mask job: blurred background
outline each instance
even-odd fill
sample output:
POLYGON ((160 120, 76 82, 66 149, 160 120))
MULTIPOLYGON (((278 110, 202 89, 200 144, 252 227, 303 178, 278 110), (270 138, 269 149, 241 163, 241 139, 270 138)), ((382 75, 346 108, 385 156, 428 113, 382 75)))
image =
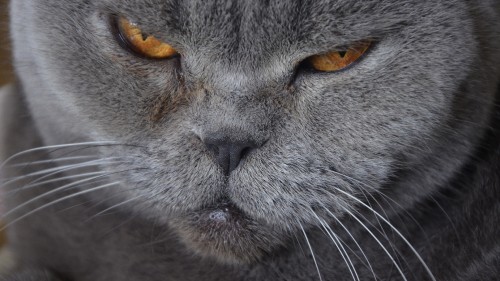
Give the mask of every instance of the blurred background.
POLYGON ((8 17, 7 13, 8 11, 7 4, 8 0, 0 0, 0 86, 7 83, 13 79, 10 60, 10 48, 9 44, 8 21, 8 17))
MULTIPOLYGON (((13 79, 11 70, 10 57, 10 49, 8 41, 8 29, 7 25, 8 21, 7 10, 7 0, 0 0, 0 87, 13 79)), ((2 251, 0 251, 0 272, 2 268, 2 266, 6 263, 6 259, 2 251)), ((5 236, 0 231, 0 250, 5 242, 5 236)), ((2 227, 2 223, 0 221, 0 228, 2 227)))

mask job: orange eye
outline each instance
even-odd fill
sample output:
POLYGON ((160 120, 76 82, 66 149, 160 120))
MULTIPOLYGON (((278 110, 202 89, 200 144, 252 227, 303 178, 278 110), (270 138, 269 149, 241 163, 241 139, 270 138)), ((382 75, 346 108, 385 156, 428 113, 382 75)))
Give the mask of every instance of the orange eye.
POLYGON ((341 70, 347 67, 359 59, 369 48, 372 42, 368 41, 365 41, 352 46, 346 51, 333 51, 325 54, 319 55, 314 55, 308 59, 310 64, 315 70, 325 72, 332 72, 341 70))
POLYGON ((178 54, 178 53, 173 47, 168 44, 161 41, 151 35, 146 35, 134 24, 122 17, 118 21, 118 30, 122 38, 132 50, 143 56, 150 58, 157 59, 167 59, 172 57, 178 54))

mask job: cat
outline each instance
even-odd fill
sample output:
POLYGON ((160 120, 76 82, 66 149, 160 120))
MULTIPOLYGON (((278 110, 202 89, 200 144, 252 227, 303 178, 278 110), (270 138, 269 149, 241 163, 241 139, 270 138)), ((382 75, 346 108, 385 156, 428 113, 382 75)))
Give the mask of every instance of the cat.
POLYGON ((238 1, 224 0, 121 0, 45 1, 17 0, 10 2, 13 55, 18 82, 2 90, 0 137, 3 203, 7 206, 1 218, 8 233, 8 248, 17 263, 1 280, 73 280, 221 280, 326 280, 498 280, 500 273, 500 146, 498 97, 500 93, 500 2, 495 0, 365 0, 238 1))

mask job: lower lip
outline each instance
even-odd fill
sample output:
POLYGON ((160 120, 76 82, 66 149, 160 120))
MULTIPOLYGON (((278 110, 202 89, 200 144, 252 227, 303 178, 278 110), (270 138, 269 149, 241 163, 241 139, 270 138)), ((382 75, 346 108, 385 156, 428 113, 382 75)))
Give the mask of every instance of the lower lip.
POLYGON ((228 208, 225 208, 223 209, 213 211, 208 214, 208 218, 209 220, 214 222, 215 223, 225 223, 232 218, 228 208))
POLYGON ((217 206, 213 208, 209 208, 208 210, 204 212, 205 219, 208 223, 221 224, 233 223, 239 221, 243 219, 244 215, 241 210, 232 204, 228 203, 224 203, 217 206))

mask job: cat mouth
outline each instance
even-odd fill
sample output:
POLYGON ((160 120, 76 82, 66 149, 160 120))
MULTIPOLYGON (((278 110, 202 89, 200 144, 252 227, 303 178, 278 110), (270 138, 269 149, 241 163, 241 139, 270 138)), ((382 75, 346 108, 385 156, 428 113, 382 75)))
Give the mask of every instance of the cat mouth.
POLYGON ((219 232, 221 235, 225 233, 237 233, 245 230, 252 221, 243 211, 234 204, 228 201, 225 201, 212 206, 202 208, 199 210, 188 214, 188 221, 197 227, 200 232, 210 233, 213 232, 219 232))
POLYGON ((211 206, 205 207, 178 218, 174 219, 171 225, 175 229, 186 246, 195 252, 204 257, 214 258, 220 262, 232 264, 239 263, 250 263, 255 262, 268 255, 280 248, 284 245, 286 235, 264 223, 253 219, 233 203, 227 200, 211 206))
POLYGON ((249 219, 247 215, 244 214, 242 210, 232 203, 228 202, 223 202, 223 203, 207 208, 203 209, 200 213, 200 222, 210 228, 219 227, 227 227, 232 228, 240 226, 240 223, 245 221, 249 219))

